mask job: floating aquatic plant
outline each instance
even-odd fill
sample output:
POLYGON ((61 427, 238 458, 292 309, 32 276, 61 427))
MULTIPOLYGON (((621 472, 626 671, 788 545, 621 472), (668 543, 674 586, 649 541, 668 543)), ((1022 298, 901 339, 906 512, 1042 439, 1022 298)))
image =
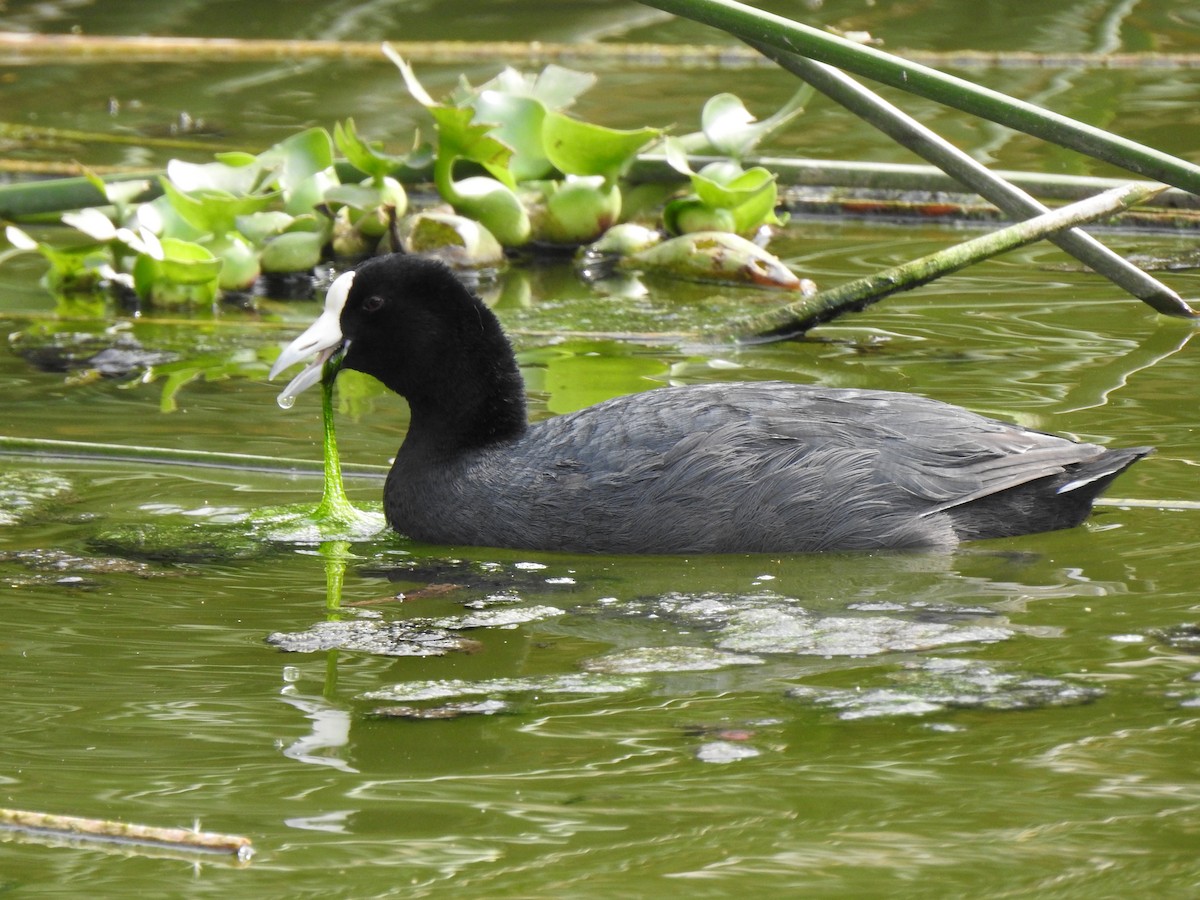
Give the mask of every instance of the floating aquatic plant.
POLYGON ((668 232, 676 235, 699 231, 725 231, 743 235, 751 235, 764 225, 783 224, 774 212, 777 202, 776 177, 761 165, 744 170, 735 160, 717 161, 707 164, 698 172, 693 170, 681 143, 667 141, 667 160, 672 167, 690 178, 693 193, 667 203, 663 213, 663 223, 668 232))
POLYGON ((557 66, 547 67, 540 75, 530 76, 508 69, 478 89, 464 82, 445 104, 434 100, 419 82, 411 66, 388 47, 384 49, 399 69, 411 95, 431 113, 437 132, 437 151, 433 177, 440 194, 459 212, 477 219, 506 247, 522 246, 532 238, 551 243, 578 244, 592 241, 619 220, 622 196, 617 182, 637 153, 660 135, 658 128, 619 130, 585 122, 562 111, 595 82, 594 77, 557 66), (452 171, 459 160, 479 165, 488 173, 456 181, 452 171))
MULTIPOLYGON (((621 180, 634 158, 663 135, 658 128, 617 129, 581 120, 568 110, 597 77, 551 64, 535 75, 507 68, 477 87, 464 80, 440 102, 432 97, 403 58, 385 45, 410 94, 430 113, 436 133, 435 147, 416 140, 408 154, 395 154, 361 134, 352 118, 335 124, 332 132, 312 126, 259 153, 221 152, 208 164, 173 160, 157 181, 161 196, 138 204, 148 182, 110 183, 89 179, 109 204, 68 213, 61 219, 93 243, 63 250, 11 228, 8 235, 17 252, 38 251, 51 264, 47 284, 57 292, 96 292, 105 287, 134 292, 145 305, 209 305, 223 293, 251 291, 262 275, 308 273, 326 257, 352 260, 397 249, 437 253, 461 267, 498 267, 504 263, 504 250, 537 244, 570 247, 592 244, 622 222, 626 187, 621 180), (423 167, 457 219, 438 208, 409 213, 409 195, 397 175, 410 176, 423 167)), ((752 236, 763 224, 777 224, 775 177, 762 166, 743 168, 738 160, 802 109, 804 91, 773 115, 758 123, 735 96, 722 93, 708 102, 701 115, 701 131, 667 146, 670 163, 689 178, 692 191, 666 205, 662 221, 668 234, 719 231, 752 236), (724 158, 692 171, 688 152, 715 152, 724 158)), ((720 258, 699 264, 705 278, 721 280, 759 266, 757 249, 735 266, 727 262, 741 244, 692 244, 693 251, 711 247, 720 258)), ((677 271, 673 263, 657 267, 668 275, 677 271)), ((772 258, 771 268, 787 268, 772 258)))

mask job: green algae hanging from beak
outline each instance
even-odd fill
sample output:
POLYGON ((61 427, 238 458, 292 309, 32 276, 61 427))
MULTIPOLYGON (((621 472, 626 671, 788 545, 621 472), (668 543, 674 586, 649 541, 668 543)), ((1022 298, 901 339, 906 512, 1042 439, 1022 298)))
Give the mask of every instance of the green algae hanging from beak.
POLYGON ((363 510, 353 505, 345 492, 336 440, 334 417, 334 383, 343 361, 343 354, 338 353, 324 363, 321 379, 323 436, 323 496, 314 510, 300 511, 293 506, 267 508, 251 516, 250 520, 268 540, 287 542, 362 541, 374 539, 387 528, 381 509, 363 510))
POLYGON ((343 354, 338 353, 324 363, 321 378, 323 458, 323 490, 322 499, 313 513, 313 518, 321 522, 330 521, 340 524, 355 516, 356 512, 345 492, 341 473, 340 456, 337 448, 333 401, 336 376, 341 367, 343 354))

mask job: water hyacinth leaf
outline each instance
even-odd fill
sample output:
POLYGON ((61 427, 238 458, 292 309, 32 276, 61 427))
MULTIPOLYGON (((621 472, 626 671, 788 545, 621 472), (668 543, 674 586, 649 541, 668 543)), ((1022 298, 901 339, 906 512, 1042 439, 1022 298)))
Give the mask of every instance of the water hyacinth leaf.
POLYGON ((430 108, 438 105, 431 95, 426 91, 417 78, 413 69, 386 41, 382 46, 382 52, 398 67, 406 87, 412 97, 424 107, 430 108))
POLYGON ((805 84, 790 98, 788 102, 769 118, 758 122, 738 97, 729 93, 718 94, 707 101, 701 113, 701 130, 710 148, 720 154, 737 159, 744 158, 765 138, 799 115, 816 91, 810 85, 805 84))
POLYGON ((460 158, 481 164, 495 177, 510 187, 515 186, 507 167, 513 150, 489 134, 496 126, 488 123, 472 123, 476 115, 474 108, 441 104, 434 100, 420 83, 410 65, 385 42, 382 50, 400 71, 407 88, 414 99, 428 110, 434 119, 438 136, 438 147, 435 163, 435 179, 440 191, 449 183, 454 162, 460 158))
POLYGON ((223 290, 240 291, 249 290, 261 273, 258 253, 248 241, 239 235, 227 232, 214 236, 203 244, 222 262, 217 285, 223 290))
POLYGON ((214 191, 232 195, 246 195, 260 191, 267 174, 256 158, 239 155, 236 159, 237 165, 219 161, 203 164, 192 163, 176 159, 167 163, 166 176, 175 187, 184 192, 214 191))
POLYGON ((62 223, 67 225, 98 241, 105 242, 117 239, 117 228, 107 215, 95 208, 86 208, 81 210, 64 213, 61 218, 62 223))
POLYGON ((280 210, 265 210, 259 212, 238 216, 235 220, 235 227, 238 232, 254 245, 261 245, 269 238, 286 230, 296 218, 280 210))
POLYGON ((158 304, 172 306, 211 303, 216 297, 219 276, 222 263, 206 248, 198 244, 171 238, 156 239, 153 235, 144 234, 149 252, 139 254, 133 268, 134 287, 139 296, 158 304))
POLYGON ((160 237, 167 237, 195 241, 204 236, 206 232, 194 226, 178 213, 167 196, 162 195, 147 203, 140 204, 136 209, 133 219, 142 233, 151 233, 160 237))
POLYGON ((757 287, 790 290, 801 290, 801 280, 776 257, 745 238, 727 232, 699 232, 674 238, 622 259, 621 264, 626 267, 693 280, 733 283, 757 287))
POLYGON ((622 130, 609 128, 578 120, 556 111, 547 111, 543 125, 542 139, 546 154, 557 169, 565 174, 580 175, 601 175, 610 183, 619 177, 641 149, 661 135, 659 129, 649 128, 622 130))
POLYGON ((37 252, 51 265, 44 281, 51 290, 63 293, 85 293, 97 289, 104 277, 103 272, 111 265, 112 257, 107 248, 99 247, 57 248, 52 245, 38 241, 16 226, 9 225, 4 232, 13 249, 12 253, 37 252))
POLYGON ((162 257, 158 260, 164 277, 173 282, 184 284, 202 284, 216 279, 220 270, 221 263, 210 250, 198 244, 169 238, 161 240, 162 257))
POLYGON ((165 194, 176 213, 194 228, 204 233, 223 234, 235 229, 236 218, 266 209, 277 197, 276 193, 236 195, 222 190, 205 188, 185 192, 169 179, 165 178, 160 180, 165 194))
POLYGON ((625 256, 644 250, 661 242, 663 236, 657 230, 635 223, 621 223, 609 229, 594 243, 587 248, 589 252, 597 254, 607 254, 625 256))
POLYGON ((13 247, 22 251, 33 251, 35 252, 39 250, 39 243, 24 231, 18 227, 13 225, 8 225, 5 230, 6 238, 13 247))
POLYGON ((353 118, 348 118, 345 122, 335 124, 333 139, 337 148, 353 166, 377 182, 406 162, 404 158, 389 155, 383 152, 381 142, 368 142, 359 136, 353 118))
POLYGON ((723 165, 717 171, 711 166, 706 167, 692 177, 693 186, 699 199, 711 205, 734 209, 755 198, 764 195, 773 200, 775 196, 775 176, 764 167, 755 167, 746 171, 731 172, 723 165), (718 171, 724 181, 711 177, 718 171))
POLYGON ((479 88, 463 90, 456 99, 456 105, 469 107, 475 110, 475 120, 482 123, 494 123, 494 135, 514 151, 508 167, 518 182, 545 178, 552 174, 553 166, 544 152, 542 133, 543 121, 547 110, 563 110, 597 82, 595 76, 550 64, 536 77, 508 67, 479 88))
POLYGON ((402 184, 389 176, 385 176, 377 181, 369 178, 360 184, 341 184, 325 192, 326 203, 342 207, 338 212, 339 221, 360 228, 365 235, 378 238, 386 232, 392 219, 402 216, 407 208, 407 193, 402 184), (353 210, 356 214, 351 216, 348 210, 353 210))
POLYGON ((285 211, 293 215, 299 215, 310 211, 324 201, 325 193, 340 182, 333 168, 334 156, 333 140, 324 128, 314 127, 287 138, 260 154, 258 158, 260 165, 273 173, 273 185, 283 194, 285 211))
POLYGON ((378 202, 378 191, 368 184, 342 183, 332 188, 325 193, 325 202, 350 207, 355 210, 364 211, 370 209, 378 202))
POLYGON ((313 127, 291 136, 273 146, 258 156, 257 160, 261 166, 274 172, 274 183, 285 192, 291 191, 313 175, 330 169, 334 162, 334 150, 332 138, 324 128, 313 127))
POLYGON ((477 118, 482 122, 499 123, 493 127, 494 136, 513 151, 507 165, 515 181, 525 181, 545 178, 553 172, 553 166, 542 147, 542 128, 546 108, 537 100, 526 97, 513 96, 496 91, 482 91, 474 103, 477 118))
POLYGON ((664 208, 662 216, 663 225, 667 232, 673 235, 678 235, 706 231, 738 232, 737 219, 731 210, 706 204, 697 197, 693 195, 671 201, 664 208))
MULTIPOLYGON (((507 67, 478 89, 477 94, 490 91, 502 94, 536 100, 549 110, 562 110, 573 104, 576 99, 596 84, 597 79, 594 74, 576 71, 550 63, 539 74, 535 76, 507 67)), ((473 105, 469 97, 464 105, 473 105)))
POLYGON ((780 224, 774 212, 777 201, 776 176, 763 167, 754 167, 723 183, 707 177, 710 167, 706 167, 693 178, 693 185, 700 200, 710 206, 728 208, 735 217, 735 230, 740 233, 748 233, 763 224, 780 224))
POLYGON ((294 216, 281 233, 298 232, 307 232, 328 235, 331 229, 330 221, 327 215, 314 212, 310 212, 298 216, 294 216))
POLYGON ((298 216, 309 212, 324 203, 328 191, 340 184, 334 168, 331 167, 308 175, 284 191, 284 211, 293 216, 298 216))
POLYGON ((118 218, 124 218, 121 214, 126 206, 150 189, 151 181, 147 179, 134 179, 118 181, 106 181, 90 170, 85 168, 82 176, 110 203, 117 207, 118 213, 118 218))
POLYGON ((460 159, 477 163, 485 168, 491 175, 511 188, 515 184, 508 168, 513 151, 490 133, 495 126, 484 123, 473 123, 474 110, 447 106, 433 106, 429 111, 435 122, 438 138, 438 151, 435 166, 435 178, 441 188, 440 172, 447 179, 454 162, 460 159))
POLYGON ((691 168, 684 142, 669 137, 664 143, 668 164, 690 178, 694 196, 674 201, 664 210, 664 222, 668 230, 677 234, 712 228, 716 230, 730 230, 739 233, 750 233, 763 224, 781 224, 774 212, 777 196, 775 176, 760 165, 744 171, 739 164, 731 160, 712 162, 697 172, 691 168))

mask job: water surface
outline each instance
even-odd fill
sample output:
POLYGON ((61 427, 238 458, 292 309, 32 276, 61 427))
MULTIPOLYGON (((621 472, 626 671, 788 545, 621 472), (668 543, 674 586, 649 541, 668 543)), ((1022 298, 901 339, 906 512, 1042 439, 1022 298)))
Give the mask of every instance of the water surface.
MULTIPOLYGON (((250 866, 6 840, 0 850, 0 888, 22 897, 54 894, 305 897, 436 896, 588 897, 802 893, 812 896, 1186 896, 1198 890, 1200 663, 1196 656, 1200 534, 1195 511, 1109 504, 1078 530, 966 546, 957 553, 623 559, 419 545, 392 535, 348 546, 249 541, 213 548, 248 510, 317 501, 316 477, 106 461, 1 459, 0 474, 20 488, 40 478, 42 502, 0 531, 5 727, 0 742, 0 806, 245 834, 258 851, 250 866), (444 656, 385 656, 358 650, 280 651, 267 636, 300 634, 329 621, 440 632, 470 644, 444 656), (486 713, 433 721, 377 715, 377 710, 480 704, 486 713), (175 528, 172 559, 135 537, 175 528), (327 610, 329 572, 345 570, 341 610, 327 610)), ((1112 488, 1114 499, 1196 500, 1197 445, 1190 327, 1163 319, 1046 247, 1031 247, 816 331, 810 341, 739 350, 633 344, 587 333, 673 329, 756 301, 712 288, 661 288, 637 304, 594 295, 563 266, 537 270, 496 304, 519 349, 536 417, 653 386, 747 378, 909 390, 1098 443, 1159 447, 1112 488)), ((283 413, 261 363, 318 310, 315 302, 126 321, 144 347, 246 363, 235 377, 186 382, 163 413, 165 377, 79 380, 0 352, 5 434, 318 459, 319 418, 315 393, 283 413)), ((262 147, 302 127, 353 115, 366 133, 402 140, 420 117, 386 64, 5 66, 6 118, 64 127, 160 133, 187 111, 234 144, 262 147)), ((198 3, 15 5, 0 23, 36 30, 283 37, 714 41, 713 33, 627 3, 486 3, 260 4, 198 3)), ((809 22, 873 31, 889 48, 1196 51, 1198 17, 1170 2, 966 5, 930 0, 895 10, 840 0, 803 13, 809 22)), ((1199 78, 1193 71, 1001 70, 967 72, 985 83, 1193 158, 1199 78)), ((790 77, 767 70, 673 72, 612 66, 580 111, 612 126, 678 123, 689 129, 708 94, 733 89, 764 113, 792 92, 790 77)), ((834 284, 961 240, 954 228, 813 220, 792 224, 775 249, 820 284, 834 284)), ((61 308, 37 285, 40 264, 23 258, 0 267, 2 333, 101 332, 120 318, 61 308)), ((1112 174, 1110 169, 908 99, 930 124, 989 163, 1036 170, 1112 174)), ((770 152, 906 162, 911 157, 820 102, 770 152)), ((363 393, 339 417, 343 459, 383 465, 400 442, 408 413, 396 397, 363 393)), ((1118 251, 1178 255, 1196 246, 1190 234, 1108 234, 1118 251)), ((87 162, 162 165, 159 149, 85 149, 87 162)), ((433 67, 421 76, 436 90, 454 83, 458 67, 433 67)), ((349 489, 363 503, 378 499, 380 481, 361 477, 349 489)), ((1164 275, 1185 297, 1200 294, 1192 271, 1164 275)), ((30 148, 28 158, 71 158, 86 148, 30 148)))

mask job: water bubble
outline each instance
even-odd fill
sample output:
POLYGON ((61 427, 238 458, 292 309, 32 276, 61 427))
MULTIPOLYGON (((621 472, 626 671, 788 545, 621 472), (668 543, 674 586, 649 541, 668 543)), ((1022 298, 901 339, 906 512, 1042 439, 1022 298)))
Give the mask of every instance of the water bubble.
POLYGON ((295 402, 296 397, 295 394, 285 392, 280 394, 277 398, 277 402, 280 408, 287 410, 292 408, 295 402))

